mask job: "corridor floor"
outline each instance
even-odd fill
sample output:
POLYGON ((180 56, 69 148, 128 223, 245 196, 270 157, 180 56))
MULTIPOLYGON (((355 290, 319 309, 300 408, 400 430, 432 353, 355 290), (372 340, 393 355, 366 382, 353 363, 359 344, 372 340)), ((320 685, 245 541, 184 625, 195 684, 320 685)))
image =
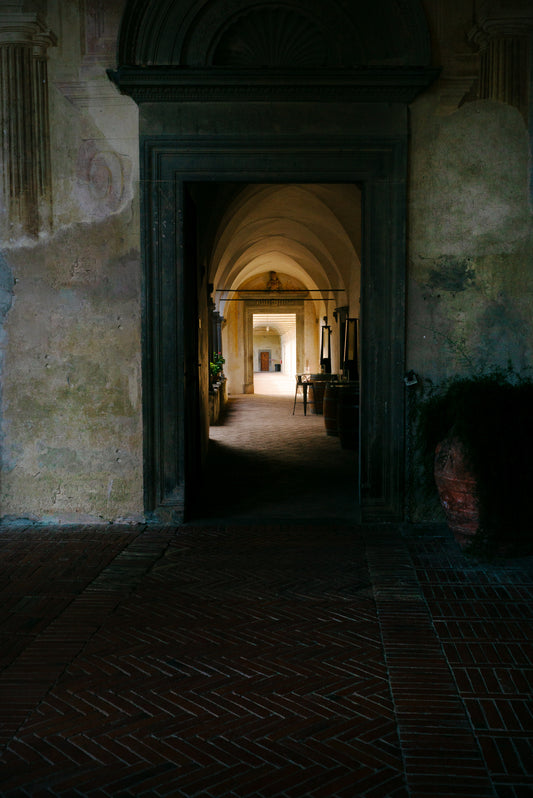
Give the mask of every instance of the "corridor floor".
MULTIPOLYGON (((249 524, 234 503, 234 513, 173 528, 148 526, 59 527, 22 525, 0 527, 0 796, 55 796, 76 797, 181 796, 187 798, 381 798, 477 797, 522 798, 533 795, 533 718, 532 685, 533 558, 481 563, 462 554, 443 526, 358 525, 347 518, 330 519, 328 504, 320 517, 301 517, 303 503, 292 489, 298 512, 290 517, 290 504, 265 503, 263 516, 249 524)), ((312 417, 297 418, 296 424, 317 423, 312 417)), ((242 404, 247 411, 263 398, 242 404)))
POLYGON ((294 407, 294 392, 289 396, 253 394, 231 397, 224 424, 211 427, 206 487, 196 513, 197 518, 251 523, 286 520, 293 521, 339 520, 354 522, 359 520, 357 461, 357 452, 341 448, 338 437, 326 435, 324 416, 315 414, 310 404, 305 416, 300 395, 294 407))

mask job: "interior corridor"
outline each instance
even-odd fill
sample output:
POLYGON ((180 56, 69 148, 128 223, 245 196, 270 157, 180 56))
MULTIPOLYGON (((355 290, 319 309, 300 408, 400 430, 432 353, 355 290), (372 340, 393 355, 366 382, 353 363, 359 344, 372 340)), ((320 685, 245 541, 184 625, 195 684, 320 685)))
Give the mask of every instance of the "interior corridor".
POLYGON ((358 500, 357 451, 342 448, 338 437, 326 435, 324 416, 314 413, 313 404, 309 404, 305 416, 301 393, 294 407, 295 379, 288 381, 281 375, 272 374, 264 375, 256 374, 256 393, 230 397, 224 423, 211 427, 207 471, 206 486, 195 515, 195 520, 240 523, 266 523, 280 521, 298 522, 329 521, 355 523, 359 521, 358 500), (274 395, 260 394, 261 390, 270 391, 274 395))

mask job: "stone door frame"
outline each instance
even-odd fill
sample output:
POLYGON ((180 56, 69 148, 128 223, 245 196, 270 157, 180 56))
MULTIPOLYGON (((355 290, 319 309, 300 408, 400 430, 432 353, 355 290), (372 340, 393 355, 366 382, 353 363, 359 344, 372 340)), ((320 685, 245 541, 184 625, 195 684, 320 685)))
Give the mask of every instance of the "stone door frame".
POLYGON ((363 220, 361 322, 360 495, 362 521, 399 521, 404 517, 404 392, 406 228, 407 114, 393 136, 358 136, 269 137, 141 136, 141 182, 143 197, 143 365, 145 448, 145 498, 147 517, 159 522, 182 522, 186 508, 186 430, 184 421, 188 398, 187 377, 197 364, 187 363, 185 346, 187 306, 184 242, 186 225, 184 193, 185 185, 198 181, 257 183, 357 183, 362 189, 363 220))

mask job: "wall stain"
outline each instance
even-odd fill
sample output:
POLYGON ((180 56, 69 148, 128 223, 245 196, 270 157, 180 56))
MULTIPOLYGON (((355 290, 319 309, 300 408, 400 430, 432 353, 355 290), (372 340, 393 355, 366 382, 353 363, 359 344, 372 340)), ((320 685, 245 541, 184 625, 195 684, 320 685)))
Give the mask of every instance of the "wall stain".
POLYGON ((442 256, 437 259, 435 267, 430 272, 428 282, 428 286, 434 291, 441 291, 450 293, 454 295, 470 288, 475 285, 476 274, 473 266, 473 262, 471 258, 459 258, 447 256, 442 256))
POLYGON ((4 324, 13 303, 14 289, 15 282, 11 268, 2 253, 0 251, 0 436, 2 456, 3 461, 5 457, 3 444, 4 440, 3 407, 3 391, 5 348, 6 333, 4 329, 4 324))

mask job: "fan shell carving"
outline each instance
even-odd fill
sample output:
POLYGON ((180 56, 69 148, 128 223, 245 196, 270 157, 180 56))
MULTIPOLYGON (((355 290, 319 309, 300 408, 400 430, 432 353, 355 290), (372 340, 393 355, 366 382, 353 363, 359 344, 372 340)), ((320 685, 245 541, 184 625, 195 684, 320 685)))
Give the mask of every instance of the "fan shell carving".
POLYGON ((312 20, 302 14, 287 8, 259 8, 233 19, 230 24, 222 33, 213 49, 211 61, 213 66, 254 67, 274 67, 319 68, 327 65, 330 49, 325 35, 312 20))

